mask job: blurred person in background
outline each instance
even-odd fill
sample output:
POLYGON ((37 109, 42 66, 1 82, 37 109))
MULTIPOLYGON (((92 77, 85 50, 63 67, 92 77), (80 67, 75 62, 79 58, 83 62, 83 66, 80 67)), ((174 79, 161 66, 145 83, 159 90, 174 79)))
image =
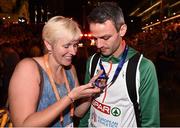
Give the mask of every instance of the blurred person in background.
POLYGON ((1 69, 1 73, 2 85, 0 91, 1 98, 0 99, 0 105, 3 107, 7 106, 6 105, 8 94, 8 90, 10 79, 14 70, 16 66, 16 65, 20 60, 19 54, 13 49, 10 43, 5 43, 0 46, 0 53, 1 69))

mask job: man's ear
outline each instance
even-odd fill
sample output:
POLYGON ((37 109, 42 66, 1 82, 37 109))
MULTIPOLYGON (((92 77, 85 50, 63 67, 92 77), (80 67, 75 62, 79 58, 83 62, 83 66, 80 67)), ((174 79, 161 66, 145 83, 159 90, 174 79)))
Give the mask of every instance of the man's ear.
POLYGON ((127 29, 127 25, 125 24, 123 24, 120 29, 119 33, 122 38, 126 33, 127 29))
POLYGON ((49 42, 44 40, 44 43, 48 51, 52 51, 52 47, 49 43, 49 42))

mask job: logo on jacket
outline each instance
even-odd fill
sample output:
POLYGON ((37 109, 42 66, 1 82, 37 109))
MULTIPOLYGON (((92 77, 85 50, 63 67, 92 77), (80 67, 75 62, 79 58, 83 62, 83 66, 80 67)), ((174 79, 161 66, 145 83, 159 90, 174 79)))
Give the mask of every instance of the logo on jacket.
POLYGON ((98 110, 106 114, 110 115, 110 113, 111 107, 103 104, 95 100, 93 100, 92 105, 98 110))
MULTIPOLYGON (((116 117, 120 115, 121 114, 121 110, 117 107, 113 107, 111 110, 111 107, 107 105, 101 103, 95 100, 93 100, 92 104, 94 108, 95 108, 105 114, 110 115, 110 114, 116 117)), ((95 113, 94 111, 93 116, 95 113)))
POLYGON ((116 107, 114 107, 113 109, 112 107, 111 114, 114 116, 119 116, 121 113, 120 109, 116 107))

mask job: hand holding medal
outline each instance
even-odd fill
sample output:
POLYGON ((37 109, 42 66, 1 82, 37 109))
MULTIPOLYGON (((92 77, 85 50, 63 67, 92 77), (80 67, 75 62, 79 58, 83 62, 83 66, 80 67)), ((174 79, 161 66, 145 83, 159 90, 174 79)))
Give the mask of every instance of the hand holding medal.
POLYGON ((93 84, 95 86, 99 88, 104 89, 106 87, 107 83, 108 77, 104 71, 103 72, 98 78, 97 78, 93 84))

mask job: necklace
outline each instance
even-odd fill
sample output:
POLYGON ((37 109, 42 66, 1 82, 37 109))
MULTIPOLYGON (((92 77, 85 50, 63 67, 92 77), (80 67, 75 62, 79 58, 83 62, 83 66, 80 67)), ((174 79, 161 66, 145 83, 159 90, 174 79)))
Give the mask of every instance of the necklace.
MULTIPOLYGON (((52 75, 52 72, 49 65, 48 60, 49 57, 48 54, 45 54, 43 60, 44 58, 44 62, 47 74, 49 78, 51 85, 57 101, 60 100, 60 94, 59 93, 61 92, 58 92, 57 88, 52 75)), ((65 80, 65 84, 68 94, 70 91, 70 86, 68 81, 66 75, 64 68, 62 68, 63 72, 63 75, 65 80)), ((74 113, 74 106, 72 102, 71 104, 70 113, 71 117, 73 117, 74 113)), ((60 122, 63 122, 63 116, 61 112, 60 117, 60 122)))

